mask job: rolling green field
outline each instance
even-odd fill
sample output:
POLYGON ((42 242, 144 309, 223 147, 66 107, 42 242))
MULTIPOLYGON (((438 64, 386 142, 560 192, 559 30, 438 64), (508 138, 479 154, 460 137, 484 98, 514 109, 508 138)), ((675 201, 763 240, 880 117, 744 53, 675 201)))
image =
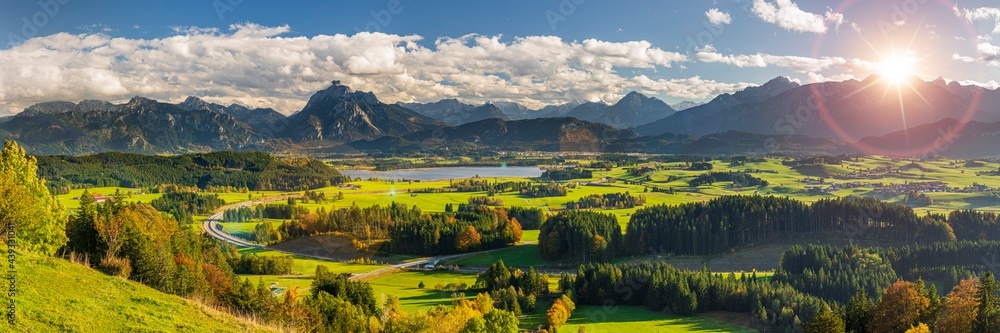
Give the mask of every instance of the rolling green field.
MULTIPOLYGON (((285 288, 298 287, 303 291, 311 287, 312 279, 315 274, 316 267, 320 265, 327 266, 331 271, 341 273, 367 273, 383 267, 382 265, 377 265, 355 264, 323 260, 297 255, 293 255, 294 260, 292 274, 288 275, 260 275, 240 274, 239 276, 244 279, 248 279, 255 284, 262 279, 266 285, 276 284, 276 286, 285 288)), ((239 248, 240 253, 254 253, 260 256, 285 256, 289 254, 268 250, 246 248, 239 248)))
MULTIPOLYGON (((249 239, 248 235, 254 231, 256 226, 261 222, 253 221, 255 222, 223 222, 217 223, 222 227, 224 231, 238 237, 245 239, 249 239)), ((282 223, 282 220, 272 219, 265 220, 269 222, 276 228, 282 223)))
MULTIPOLYGON (((85 189, 92 194, 99 194, 109 196, 120 190, 122 193, 131 194, 127 200, 131 202, 141 202, 148 203, 154 199, 159 198, 163 194, 138 194, 140 191, 136 189, 116 187, 97 187, 85 189)), ((66 194, 56 195, 57 199, 61 205, 65 208, 67 213, 69 213, 79 208, 79 196, 86 190, 82 189, 75 189, 66 194)))
POLYGON ((423 311, 429 310, 439 305, 450 305, 453 294, 464 293, 466 297, 473 298, 477 295, 475 291, 441 291, 434 289, 437 284, 441 285, 465 283, 470 289, 475 282, 477 276, 469 274, 461 274, 449 272, 429 271, 411 271, 398 273, 373 280, 369 282, 377 294, 390 295, 395 295, 399 298, 402 310, 408 312, 416 310, 423 311), (425 288, 417 288, 421 281, 425 284, 425 288))
MULTIPOLYGON (((99 194, 109 196, 120 190, 123 193, 130 194, 127 201, 148 203, 153 200, 162 196, 163 193, 141 194, 141 189, 116 187, 94 187, 86 189, 92 194, 99 194)), ((211 194, 216 194, 228 204, 247 201, 250 196, 253 198, 259 198, 267 196, 274 196, 282 194, 287 192, 275 191, 253 191, 249 193, 208 193, 211 194)), ((57 200, 65 209, 68 214, 80 207, 79 196, 85 191, 84 189, 75 189, 66 194, 56 195, 57 200)))
POLYGON ((505 265, 517 267, 548 267, 554 265, 541 259, 538 253, 538 244, 528 244, 504 248, 481 254, 477 254, 454 260, 450 260, 441 264, 465 266, 467 265, 478 266, 488 266, 500 260, 504 261, 505 265))
POLYGON ((577 332, 582 325, 587 333, 620 332, 664 332, 758 332, 745 327, 729 324, 714 318, 706 316, 682 317, 649 310, 643 307, 621 306, 604 307, 600 306, 579 306, 564 326, 560 328, 560 332, 577 332))
MULTIPOLYGON (((688 181, 708 171, 670 170, 658 170, 651 173, 649 180, 629 175, 626 168, 614 168, 609 171, 596 171, 592 179, 580 179, 567 182, 575 187, 564 197, 528 198, 512 193, 498 194, 506 206, 540 207, 554 213, 563 209, 566 202, 575 201, 586 195, 625 192, 646 195, 647 205, 670 204, 704 201, 723 195, 754 194, 786 196, 807 202, 813 202, 823 198, 852 195, 868 196, 873 195, 871 187, 861 187, 820 194, 808 193, 805 188, 812 185, 804 182, 805 177, 825 178, 826 182, 848 182, 832 177, 854 171, 882 167, 900 168, 912 163, 916 166, 886 175, 880 179, 858 179, 857 181, 869 183, 895 183, 941 181, 952 187, 963 188, 977 183, 1000 188, 1000 176, 977 176, 976 172, 995 171, 1000 167, 997 163, 980 162, 966 167, 965 162, 946 160, 913 162, 909 160, 895 160, 884 157, 865 157, 857 161, 845 162, 841 165, 811 165, 792 167, 784 165, 777 159, 768 159, 763 162, 751 162, 741 166, 730 167, 728 162, 712 161, 714 172, 757 170, 773 171, 773 173, 754 173, 753 175, 768 181, 769 187, 733 189, 730 182, 718 182, 698 187, 695 192, 677 191, 673 194, 644 192, 647 187, 673 188, 677 190, 695 190, 688 185, 688 181), (641 184, 627 185, 622 180, 641 184), (675 177, 669 182, 668 177, 675 177)), ((343 189, 332 187, 319 189, 331 197, 342 191, 345 200, 320 204, 310 203, 305 206, 314 209, 324 205, 327 209, 346 207, 354 204, 365 206, 395 202, 418 206, 427 212, 443 212, 445 204, 466 203, 469 197, 487 195, 483 192, 447 193, 406 193, 413 189, 446 187, 450 181, 398 181, 365 180, 353 182, 361 189, 343 189)), ((928 193, 935 203, 927 207, 914 208, 921 214, 927 211, 941 213, 957 209, 1000 210, 1000 200, 989 198, 980 193, 928 193)), ((637 208, 605 210, 606 213, 614 214, 624 226, 637 208)), ((496 181, 527 181, 533 179, 521 178, 487 178, 496 181)), ((903 199, 903 195, 879 199, 900 204, 903 199)), ((663 163, 668 167, 682 168, 684 163, 663 163)), ((656 163, 645 163, 650 166, 656 163)))
MULTIPOLYGON (((184 298, 163 293, 138 283, 106 275, 90 268, 61 259, 44 257, 31 254, 19 253, 17 262, 18 280, 17 307, 18 323, 16 328, 10 327, 6 319, 0 323, 0 332, 43 332, 48 331, 79 332, 103 332, 107 331, 136 332, 278 332, 268 327, 263 327, 218 311, 184 298)), ((9 299, 8 293, 4 292, 0 299, 7 306, 9 299)))

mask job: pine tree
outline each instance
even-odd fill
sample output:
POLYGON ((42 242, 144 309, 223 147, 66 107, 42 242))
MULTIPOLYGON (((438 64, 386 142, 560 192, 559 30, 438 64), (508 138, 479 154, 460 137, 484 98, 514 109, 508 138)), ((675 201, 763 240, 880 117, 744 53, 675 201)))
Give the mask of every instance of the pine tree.
POLYGON ((1000 297, 998 297, 997 292, 1000 287, 991 271, 987 271, 984 275, 980 283, 979 296, 980 301, 973 327, 973 332, 997 332, 1000 328, 1000 297))
POLYGON ((810 322, 805 325, 805 329, 807 333, 841 333, 845 332, 845 325, 843 320, 829 308, 825 308, 822 312, 815 316, 810 322))
POLYGON ((865 291, 861 290, 854 295, 850 300, 845 310, 845 327, 847 332, 851 332, 860 333, 864 332, 872 316, 872 312, 875 306, 874 302, 870 299, 865 291))

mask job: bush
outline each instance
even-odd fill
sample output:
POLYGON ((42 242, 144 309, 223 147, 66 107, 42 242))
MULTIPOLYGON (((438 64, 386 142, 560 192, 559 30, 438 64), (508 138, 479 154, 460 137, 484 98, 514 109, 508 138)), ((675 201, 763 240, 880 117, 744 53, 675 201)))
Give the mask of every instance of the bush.
POLYGON ((104 256, 99 263, 99 269, 107 274, 128 279, 132 270, 131 263, 128 259, 109 256, 104 256))

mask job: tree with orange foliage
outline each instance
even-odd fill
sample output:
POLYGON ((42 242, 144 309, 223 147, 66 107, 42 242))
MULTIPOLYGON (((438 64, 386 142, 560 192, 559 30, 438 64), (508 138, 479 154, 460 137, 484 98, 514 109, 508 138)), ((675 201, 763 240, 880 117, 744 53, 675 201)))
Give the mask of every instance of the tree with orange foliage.
POLYGON ((945 298, 941 312, 937 318, 935 326, 936 331, 944 333, 956 333, 971 332, 973 327, 980 301, 979 296, 979 282, 977 278, 971 278, 963 280, 951 290, 945 298))
POLYGON ((293 327, 295 331, 302 332, 307 332, 317 330, 319 322, 315 316, 311 316, 310 310, 306 308, 305 303, 302 298, 300 288, 296 286, 286 290, 284 294, 284 301, 278 305, 275 309, 276 318, 285 322, 288 327, 293 327))
POLYGON ((467 251, 476 249, 480 245, 481 241, 481 236, 474 226, 470 225, 456 236, 456 248, 460 251, 467 251))
POLYGON ((547 312, 546 315, 547 328, 548 332, 557 332, 559 328, 567 322, 575 309, 575 303, 566 295, 562 295, 560 298, 555 300, 553 304, 547 312))
POLYGON ((928 311, 930 301, 915 283, 900 280, 887 287, 884 295, 874 309, 872 318, 869 324, 869 331, 873 333, 894 333, 903 332, 919 324, 919 318, 928 311))
POLYGON ((232 286, 231 282, 222 270, 213 264, 204 263, 202 266, 202 271, 205 277, 205 280, 212 290, 212 294, 217 302, 221 303, 225 301, 226 297, 228 297, 232 291, 232 286))
POLYGON ((515 240, 516 243, 521 240, 523 233, 522 226, 516 218, 511 218, 509 223, 507 223, 505 229, 505 233, 509 235, 509 238, 515 240))

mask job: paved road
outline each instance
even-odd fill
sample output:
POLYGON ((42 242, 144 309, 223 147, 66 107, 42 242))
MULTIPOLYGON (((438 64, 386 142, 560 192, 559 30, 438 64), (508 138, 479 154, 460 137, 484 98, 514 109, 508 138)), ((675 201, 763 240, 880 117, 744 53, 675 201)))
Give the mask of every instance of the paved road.
MULTIPOLYGON (((344 262, 340 259, 274 249, 235 236, 224 231, 221 225, 217 224, 223 219, 223 211, 210 216, 203 224, 202 227, 207 233, 213 237, 240 247, 247 247, 261 249, 267 249, 288 254, 301 256, 324 260, 339 262, 344 262)), ((377 269, 373 271, 365 273, 358 273, 351 276, 350 280, 364 280, 376 278, 399 270, 421 268, 428 265, 435 266, 442 261, 454 260, 465 257, 499 250, 504 248, 475 252, 442 256, 422 258, 377 269)), ((233 205, 229 205, 219 210, 250 206, 253 202, 242 202, 233 205)), ((287 197, 278 197, 264 198, 265 201, 283 200, 287 197)), ((527 242, 524 244, 530 244, 535 242, 527 242)))
MULTIPOLYGON (((235 236, 224 231, 221 225, 219 225, 223 217, 223 211, 210 216, 203 224, 202 227, 207 233, 213 237, 240 247, 247 247, 261 249, 267 249, 288 254, 302 256, 324 260, 339 262, 344 262, 341 259, 287 251, 270 248, 235 236)), ((362 280, 374 278, 400 270, 407 269, 421 268, 429 264, 434 265, 443 260, 452 260, 467 256, 494 251, 492 250, 444 256, 422 258, 377 269, 371 272, 354 274, 351 278, 353 280, 362 280)), ((250 206, 252 202, 244 202, 231 205, 224 207, 227 209, 250 206)))
POLYGON ((222 230, 222 226, 217 223, 221 221, 224 213, 218 213, 209 217, 203 224, 203 229, 212 236, 219 239, 233 244, 237 246, 256 248, 266 248, 259 244, 253 243, 238 237, 232 235, 222 230))
MULTIPOLYGON (((266 247, 235 236, 224 231, 218 223, 222 220, 223 213, 218 213, 209 217, 203 224, 203 229, 215 238, 231 243, 237 246, 271 250, 284 253, 331 261, 344 262, 340 259, 279 250, 266 247)), ((350 280, 365 280, 371 278, 376 278, 383 275, 392 273, 399 270, 421 268, 427 265, 436 265, 439 261, 457 259, 463 257, 481 253, 490 252, 488 251, 477 252, 435 257, 422 258, 415 260, 380 268, 370 272, 364 273, 358 273, 351 276, 350 280)))

